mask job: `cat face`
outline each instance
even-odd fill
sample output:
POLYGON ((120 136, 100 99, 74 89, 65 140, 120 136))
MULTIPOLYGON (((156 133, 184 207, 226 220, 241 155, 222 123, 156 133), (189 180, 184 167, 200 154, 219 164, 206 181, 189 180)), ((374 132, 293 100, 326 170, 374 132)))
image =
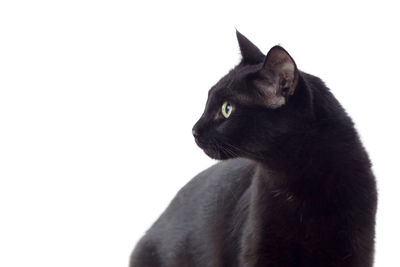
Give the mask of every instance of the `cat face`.
POLYGON ((237 32, 237 37, 242 56, 242 61, 216 84, 209 91, 205 111, 193 128, 193 134, 198 145, 209 156, 216 159, 225 159, 235 157, 261 158, 267 153, 271 153, 278 148, 280 143, 289 135, 297 123, 287 106, 288 98, 295 93, 299 74, 295 63, 288 53, 279 46, 273 47, 266 56, 243 35, 237 32))

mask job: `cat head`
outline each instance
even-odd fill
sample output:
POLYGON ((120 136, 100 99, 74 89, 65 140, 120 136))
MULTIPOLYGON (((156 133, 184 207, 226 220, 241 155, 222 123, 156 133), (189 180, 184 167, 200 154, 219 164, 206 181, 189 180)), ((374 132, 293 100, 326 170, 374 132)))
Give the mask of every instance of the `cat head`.
POLYGON ((302 126, 299 111, 292 102, 297 93, 299 82, 299 72, 294 61, 287 51, 279 46, 275 46, 265 55, 247 38, 237 31, 237 37, 242 57, 241 62, 209 90, 205 111, 193 128, 193 133, 196 142, 204 151, 209 156, 216 159, 225 159, 235 157, 259 158, 275 152, 281 144, 295 132, 297 128, 302 126))

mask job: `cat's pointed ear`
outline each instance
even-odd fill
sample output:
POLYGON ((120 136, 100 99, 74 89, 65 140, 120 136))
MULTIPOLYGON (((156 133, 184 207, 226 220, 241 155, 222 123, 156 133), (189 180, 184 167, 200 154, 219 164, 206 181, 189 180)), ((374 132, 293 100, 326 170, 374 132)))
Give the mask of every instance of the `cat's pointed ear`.
POLYGON ((268 53, 264 61, 263 67, 258 73, 258 79, 254 80, 256 85, 265 98, 264 101, 269 107, 276 108, 285 104, 289 96, 294 94, 298 79, 298 70, 294 61, 285 49, 279 46, 274 46, 268 53))
POLYGON ((256 46, 249 40, 237 30, 236 31, 237 39, 238 41, 242 57, 242 62, 249 64, 257 64, 263 62, 264 58, 264 54, 260 51, 258 47, 256 46))

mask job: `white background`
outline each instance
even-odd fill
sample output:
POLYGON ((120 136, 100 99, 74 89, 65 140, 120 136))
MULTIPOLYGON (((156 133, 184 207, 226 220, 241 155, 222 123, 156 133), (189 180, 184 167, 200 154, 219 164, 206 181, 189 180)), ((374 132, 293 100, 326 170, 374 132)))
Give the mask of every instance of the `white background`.
POLYGON ((235 26, 266 53, 274 44, 280 44, 290 52, 300 69, 322 77, 354 119, 373 162, 379 186, 379 205, 377 231, 376 266, 400 266, 398 242, 400 238, 399 220, 400 187, 398 166, 399 142, 399 46, 399 9, 394 1, 355 1, 307 2, 301 1, 225 2, 125 1, 0 1, 0 266, 80 267, 95 266, 127 266, 129 254, 137 241, 160 214, 178 190, 195 174, 214 163, 197 148, 191 136, 191 128, 202 113, 208 89, 240 60, 235 34, 235 26))

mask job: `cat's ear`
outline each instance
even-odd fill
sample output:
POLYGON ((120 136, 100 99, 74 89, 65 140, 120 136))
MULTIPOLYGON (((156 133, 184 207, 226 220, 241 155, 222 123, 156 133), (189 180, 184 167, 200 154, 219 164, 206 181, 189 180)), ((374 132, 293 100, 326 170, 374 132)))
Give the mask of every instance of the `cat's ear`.
POLYGON ((263 101, 268 107, 275 108, 279 107, 285 104, 289 96, 294 94, 298 79, 298 70, 294 61, 285 49, 279 46, 274 46, 268 53, 264 61, 262 69, 258 72, 257 77, 254 82, 256 86, 261 92, 265 99, 263 101))
POLYGON ((260 51, 258 47, 256 46, 249 40, 237 30, 236 31, 237 39, 238 41, 242 57, 242 62, 249 64, 258 64, 264 61, 264 54, 260 51))

